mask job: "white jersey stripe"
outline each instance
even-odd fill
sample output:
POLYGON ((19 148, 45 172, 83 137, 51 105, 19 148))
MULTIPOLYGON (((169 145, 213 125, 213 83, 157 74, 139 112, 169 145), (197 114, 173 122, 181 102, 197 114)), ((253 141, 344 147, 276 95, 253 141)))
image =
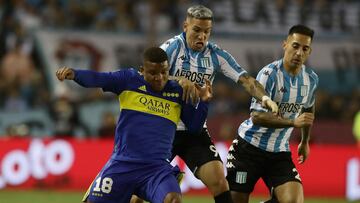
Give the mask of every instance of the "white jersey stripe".
MULTIPOLYGON (((178 35, 167 41, 159 47, 165 50, 169 58, 169 64, 171 65, 169 73, 174 76, 183 76, 191 81, 201 85, 205 83, 205 79, 209 79, 212 83, 215 75, 219 71, 237 83, 239 76, 246 73, 246 72, 235 60, 229 53, 225 51, 220 48, 216 44, 208 42, 205 47, 204 51, 195 51, 191 49, 187 46, 185 33, 181 33, 183 34, 178 35)), ((184 130, 185 128, 184 124, 181 121, 178 126, 178 130, 184 130)))
MULTIPOLYGON (((304 66, 303 66, 301 71, 295 76, 289 75, 284 69, 282 65, 282 60, 278 60, 264 67, 258 74, 257 79, 265 88, 266 92, 271 96, 272 100, 278 103, 279 109, 279 113, 282 117, 292 119, 296 118, 300 114, 303 107, 310 108, 314 101, 314 92, 318 83, 318 77, 312 70, 304 66)), ((290 151, 289 146, 289 139, 293 130, 293 127, 285 128, 269 128, 257 126, 252 123, 251 118, 249 118, 242 123, 239 128, 238 131, 239 136, 256 147, 271 152, 290 151)), ((250 109, 253 111, 264 111, 260 104, 253 98, 250 109)))

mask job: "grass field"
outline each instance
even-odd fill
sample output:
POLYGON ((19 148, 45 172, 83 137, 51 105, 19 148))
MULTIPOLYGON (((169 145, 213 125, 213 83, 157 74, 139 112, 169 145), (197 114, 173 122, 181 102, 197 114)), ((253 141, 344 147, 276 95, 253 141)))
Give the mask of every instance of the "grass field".
MULTIPOLYGON (((0 203, 80 203, 83 193, 81 192, 65 192, 43 191, 35 191, 5 190, 0 190, 0 203)), ((209 203, 214 202, 213 199, 208 196, 196 196, 184 195, 183 203, 209 203)), ((343 199, 329 199, 321 198, 323 199, 315 198, 305 198, 305 203, 346 203, 347 201, 343 199)), ((250 203, 258 203, 262 200, 266 199, 257 197, 251 199, 250 203)))

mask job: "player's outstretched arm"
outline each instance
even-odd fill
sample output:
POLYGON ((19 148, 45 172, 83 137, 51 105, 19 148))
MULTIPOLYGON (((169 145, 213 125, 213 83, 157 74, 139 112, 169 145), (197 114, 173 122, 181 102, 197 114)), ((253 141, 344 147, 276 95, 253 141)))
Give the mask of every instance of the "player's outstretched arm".
POLYGON ((238 83, 242 85, 249 94, 255 98, 260 101, 262 101, 262 106, 269 109, 272 113, 277 114, 278 112, 278 108, 277 104, 268 97, 263 86, 254 78, 245 73, 246 74, 241 75, 238 80, 238 83))
POLYGON ((62 81, 66 79, 67 80, 74 80, 75 76, 75 73, 73 69, 66 67, 61 67, 63 68, 59 68, 56 72, 56 75, 58 79, 58 80, 62 81))

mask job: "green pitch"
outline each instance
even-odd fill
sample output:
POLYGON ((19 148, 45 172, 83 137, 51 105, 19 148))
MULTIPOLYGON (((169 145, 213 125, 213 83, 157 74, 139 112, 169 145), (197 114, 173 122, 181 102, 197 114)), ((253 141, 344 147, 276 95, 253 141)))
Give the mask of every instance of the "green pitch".
MULTIPOLYGON (((84 192, 61 192, 47 191, 39 190, 33 191, 25 190, 27 191, 15 190, 0 190, 0 203, 80 203, 84 192)), ((184 195, 183 202, 186 203, 209 203, 214 202, 212 198, 208 196, 196 196, 184 195)), ((337 199, 315 198, 305 198, 305 203, 346 203, 347 201, 343 199, 337 199)), ((257 197, 251 199, 250 203, 258 203, 262 200, 266 199, 257 197)))

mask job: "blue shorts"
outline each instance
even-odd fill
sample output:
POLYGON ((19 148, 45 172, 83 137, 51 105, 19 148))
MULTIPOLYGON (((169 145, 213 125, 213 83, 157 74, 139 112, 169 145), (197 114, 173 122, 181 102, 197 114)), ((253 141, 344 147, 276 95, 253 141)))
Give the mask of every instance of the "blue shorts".
POLYGON ((173 192, 181 194, 180 188, 176 178, 180 171, 178 167, 174 167, 165 161, 161 161, 154 163, 144 163, 114 160, 109 160, 102 170, 97 176, 84 196, 83 201, 88 200, 93 203, 129 203, 133 193, 145 200, 154 203, 162 203, 168 193, 173 192))

